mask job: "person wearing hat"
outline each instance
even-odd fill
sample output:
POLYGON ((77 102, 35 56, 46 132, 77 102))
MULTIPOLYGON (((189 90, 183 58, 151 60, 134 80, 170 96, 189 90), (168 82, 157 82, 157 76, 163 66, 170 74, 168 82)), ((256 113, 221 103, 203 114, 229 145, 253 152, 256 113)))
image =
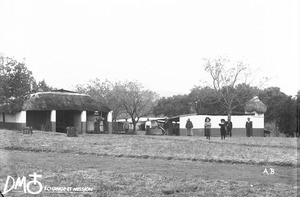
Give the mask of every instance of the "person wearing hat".
POLYGON ((204 128, 206 139, 210 139, 211 133, 211 119, 208 117, 206 117, 205 120, 204 128))
POLYGON ((95 111, 94 116, 94 133, 100 134, 98 133, 100 133, 100 119, 98 111, 95 111))
POLYGON ((247 118, 247 121, 245 126, 246 128, 246 136, 248 137, 252 136, 253 125, 251 120, 250 122, 250 118, 247 118))

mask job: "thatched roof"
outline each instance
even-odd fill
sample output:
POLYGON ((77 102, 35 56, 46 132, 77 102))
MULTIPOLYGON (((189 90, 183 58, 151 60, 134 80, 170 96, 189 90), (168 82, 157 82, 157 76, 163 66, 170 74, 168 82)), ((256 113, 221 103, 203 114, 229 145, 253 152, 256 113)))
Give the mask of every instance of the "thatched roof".
POLYGON ((42 92, 36 93, 31 95, 29 99, 25 101, 23 106, 23 110, 37 110, 41 111, 48 110, 69 110, 90 111, 94 111, 109 112, 110 110, 108 107, 98 102, 89 96, 88 95, 71 92, 63 91, 57 91, 53 92, 42 92))
POLYGON ((244 108, 246 112, 256 112, 260 114, 262 114, 266 112, 267 110, 267 106, 260 100, 259 99, 256 95, 255 97, 246 103, 244 108))

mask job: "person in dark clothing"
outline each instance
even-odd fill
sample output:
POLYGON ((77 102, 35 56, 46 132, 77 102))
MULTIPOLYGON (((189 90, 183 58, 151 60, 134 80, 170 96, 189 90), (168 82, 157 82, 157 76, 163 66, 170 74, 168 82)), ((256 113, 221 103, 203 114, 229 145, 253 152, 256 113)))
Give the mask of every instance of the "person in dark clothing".
POLYGON ((100 119, 98 111, 95 111, 94 116, 94 133, 100 134, 98 133, 100 133, 100 119))
POLYGON ((225 139, 226 133, 226 126, 225 119, 221 119, 221 123, 219 124, 220 128, 221 135, 221 139, 225 139))
POLYGON ((163 126, 164 132, 163 130, 163 135, 168 135, 169 123, 168 119, 166 118, 165 119, 165 123, 164 121, 163 126))
POLYGON ((232 131, 233 125, 230 118, 229 120, 228 118, 227 127, 227 133, 231 138, 232 136, 232 131))
POLYGON ((245 126, 246 128, 246 135, 247 137, 251 137, 253 134, 252 135, 253 127, 252 120, 251 122, 249 117, 248 120, 249 121, 247 121, 245 126))
POLYGON ((125 119, 125 121, 123 125, 123 128, 125 132, 125 134, 128 134, 129 128, 129 123, 127 119, 125 119))
POLYGON ((168 135, 173 135, 173 132, 174 126, 172 121, 167 121, 169 122, 168 135))
POLYGON ((206 117, 205 120, 204 128, 206 139, 210 139, 211 131, 211 121, 210 123, 211 119, 208 117, 206 117))
POLYGON ((187 135, 188 136, 193 136, 193 132, 192 127, 193 129, 193 124, 189 118, 186 123, 187 135))

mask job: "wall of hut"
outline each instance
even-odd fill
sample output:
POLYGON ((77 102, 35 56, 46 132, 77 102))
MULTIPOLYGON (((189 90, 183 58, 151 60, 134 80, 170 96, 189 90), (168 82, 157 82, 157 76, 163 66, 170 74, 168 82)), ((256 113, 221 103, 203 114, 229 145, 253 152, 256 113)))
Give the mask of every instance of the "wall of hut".
MULTIPOLYGON (((211 136, 215 136, 216 137, 220 136, 220 128, 219 124, 221 119, 225 119, 227 122, 227 116, 225 115, 190 115, 192 116, 188 116, 180 117, 180 135, 183 136, 187 135, 187 131, 185 127, 186 123, 186 122, 189 118, 192 122, 194 127, 193 130, 193 134, 197 136, 204 136, 204 126, 205 118, 208 117, 211 119, 212 128, 211 129, 211 136)), ((246 132, 245 125, 248 117, 253 123, 253 137, 258 136, 263 137, 264 135, 264 115, 262 114, 257 114, 257 113, 254 115, 250 114, 240 115, 232 115, 231 118, 231 122, 233 123, 232 136, 246 136, 246 132)))
POLYGON ((17 112, 13 114, 6 113, 2 113, 1 115, 0 122, 0 128, 2 128, 14 130, 20 130, 24 127, 26 126, 26 111, 20 111, 22 112, 17 112))

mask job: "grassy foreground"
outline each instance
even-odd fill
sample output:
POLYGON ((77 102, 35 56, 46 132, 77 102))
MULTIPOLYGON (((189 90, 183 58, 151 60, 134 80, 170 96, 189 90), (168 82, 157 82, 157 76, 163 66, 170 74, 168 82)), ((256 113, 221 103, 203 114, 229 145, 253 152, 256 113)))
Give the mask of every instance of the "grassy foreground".
MULTIPOLYGON (((154 172, 155 166, 150 168, 146 166, 147 161, 167 161, 160 166, 165 165, 175 166, 206 161, 213 166, 215 162, 232 164, 232 172, 234 172, 235 165, 254 164, 277 166, 281 168, 297 167, 297 140, 293 138, 230 138, 222 141, 218 138, 213 138, 209 141, 203 137, 163 136, 97 135, 82 135, 77 138, 67 138, 65 134, 34 131, 33 135, 25 135, 16 131, 0 130, 0 190, 3 190, 7 174, 14 177, 27 176, 33 172, 43 174, 43 186, 92 187, 93 192, 64 192, 60 193, 47 191, 35 196, 296 196, 296 182, 291 182, 287 184, 265 181, 257 181, 228 180, 224 177, 209 178, 198 175, 178 176, 154 172), (126 159, 134 161, 123 170, 113 162, 125 164, 126 159), (104 164, 104 158, 112 158, 110 162, 104 164), (140 171, 134 171, 137 167, 146 169, 140 171), (106 168, 101 165, 111 166, 106 168)), ((13 193, 13 196, 25 196, 23 192, 13 193)), ((182 174, 189 173, 182 168, 182 174)))
POLYGON ((2 130, 0 133, 0 148, 8 150, 23 150, 39 152, 51 152, 87 154, 92 154, 102 156, 106 156, 148 158, 173 159, 178 160, 207 161, 239 163, 270 165, 297 166, 297 138, 269 138, 257 137, 253 138, 239 137, 228 138, 225 140, 220 140, 220 138, 214 138, 207 140, 203 137, 171 136, 112 135, 98 135, 94 134, 86 135, 81 135, 77 138, 67 138, 66 134, 35 131, 33 136, 25 135, 15 131, 8 131, 2 130))

